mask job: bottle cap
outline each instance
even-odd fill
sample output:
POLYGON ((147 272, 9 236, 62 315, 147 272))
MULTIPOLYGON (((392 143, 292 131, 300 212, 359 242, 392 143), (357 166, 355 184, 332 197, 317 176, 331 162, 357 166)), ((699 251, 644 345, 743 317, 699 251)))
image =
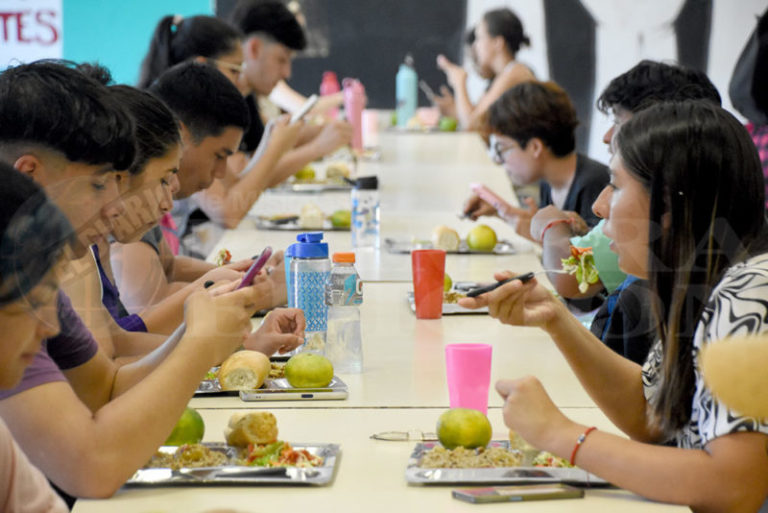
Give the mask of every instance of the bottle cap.
POLYGON ((356 259, 354 252, 337 252, 333 254, 333 263, 355 263, 356 259))
POLYGON ((414 59, 412 55, 413 54, 408 53, 405 57, 404 62, 405 65, 409 67, 414 68, 414 59))
POLYGON ((308 232, 297 235, 298 242, 289 247, 290 251, 290 256, 298 258, 327 258, 329 254, 328 243, 321 242, 323 237, 323 232, 308 232))
POLYGON ((365 190, 378 190, 378 178, 375 174, 374 176, 360 177, 355 182, 355 188, 365 190))

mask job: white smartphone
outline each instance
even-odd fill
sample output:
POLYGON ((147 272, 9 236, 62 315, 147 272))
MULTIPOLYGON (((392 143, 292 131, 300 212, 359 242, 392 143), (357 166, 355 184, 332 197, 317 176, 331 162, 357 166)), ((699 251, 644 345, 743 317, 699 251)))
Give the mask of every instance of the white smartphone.
POLYGON ((290 119, 290 123, 292 124, 304 118, 305 116, 312 108, 317 102, 319 98, 317 94, 311 95, 299 109, 293 113, 290 119))

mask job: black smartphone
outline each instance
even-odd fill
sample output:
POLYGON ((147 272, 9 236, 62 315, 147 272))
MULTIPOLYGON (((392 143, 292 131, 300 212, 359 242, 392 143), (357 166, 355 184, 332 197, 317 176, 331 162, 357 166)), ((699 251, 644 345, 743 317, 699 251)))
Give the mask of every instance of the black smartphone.
POLYGON ((546 484, 516 485, 452 490, 452 498, 472 503, 511 502, 556 499, 583 498, 585 490, 558 483, 546 484))
POLYGON ((264 266, 272 254, 272 249, 268 246, 264 248, 264 249, 249 268, 238 287, 238 289, 251 285, 255 277, 264 266))

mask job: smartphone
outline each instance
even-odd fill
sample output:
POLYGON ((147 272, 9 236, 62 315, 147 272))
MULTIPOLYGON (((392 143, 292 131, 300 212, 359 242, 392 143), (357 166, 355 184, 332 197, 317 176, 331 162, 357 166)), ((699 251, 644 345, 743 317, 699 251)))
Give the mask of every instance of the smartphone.
POLYGON ((304 118, 305 116, 312 108, 317 102, 319 98, 317 94, 311 95, 299 109, 293 113, 290 119, 290 123, 292 124, 304 118))
POLYGON ((499 196, 484 185, 479 183, 471 183, 470 188, 477 196, 488 203, 496 209, 500 217, 505 220, 514 216, 510 213, 512 206, 499 196))
POLYGON ((258 257, 254 259, 253 264, 249 268, 238 287, 238 289, 251 285, 255 277, 264 266, 272 254, 272 249, 267 245, 258 257))
POLYGON ((472 503, 513 502, 554 499, 583 498, 585 490, 558 483, 546 484, 520 485, 462 489, 452 490, 452 498, 472 503))
POLYGON ((430 86, 423 80, 419 80, 418 84, 420 88, 425 94, 430 102, 434 103, 435 101, 436 95, 430 86))

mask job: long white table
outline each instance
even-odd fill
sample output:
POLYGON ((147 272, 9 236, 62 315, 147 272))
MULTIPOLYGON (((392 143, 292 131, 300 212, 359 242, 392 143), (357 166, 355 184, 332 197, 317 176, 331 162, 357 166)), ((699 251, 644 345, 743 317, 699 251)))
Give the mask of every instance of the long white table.
MULTIPOLYGON (((223 429, 232 414, 245 409, 268 409, 276 414, 282 439, 293 442, 339 443, 342 453, 335 481, 329 486, 314 488, 259 487, 123 489, 107 501, 78 500, 75 513, 103 512, 302 511, 322 512, 475 511, 475 506, 451 499, 451 486, 409 486, 404 473, 415 442, 386 442, 370 440, 372 433, 395 430, 433 431, 438 416, 448 408, 444 353, 446 343, 481 342, 493 344, 492 381, 530 374, 539 377, 555 403, 572 419, 611 432, 618 432, 587 395, 550 338, 538 329, 505 326, 485 315, 445 316, 439 320, 417 320, 405 300, 411 281, 410 256, 365 248, 357 251, 357 268, 365 283, 361 313, 364 354, 364 373, 340 376, 349 386, 349 398, 341 401, 242 402, 238 397, 195 397, 191 403, 206 420, 206 441, 223 441, 223 429)), ((385 133, 381 135, 382 161, 360 163, 359 175, 377 174, 381 180, 382 237, 428 239, 434 225, 447 224, 465 235, 472 223, 457 219, 471 181, 483 182, 496 191, 510 191, 502 170, 491 163, 479 138, 471 134, 445 134, 409 135, 385 133)), ((542 268, 531 244, 519 238, 499 220, 489 221, 501 238, 512 240, 519 252, 510 256, 476 255, 466 256, 448 255, 446 269, 455 281, 490 281, 495 270, 508 269, 523 272, 542 268)), ((482 509, 532 511, 684 511, 684 508, 650 502, 628 492, 614 489, 588 489, 585 499, 487 505, 482 509)), ((295 241, 296 232, 254 231, 252 219, 245 219, 237 229, 226 232, 213 253, 226 246, 236 258, 249 257, 267 244, 280 249, 295 241)), ((314 201, 327 212, 349 206, 347 194, 327 193, 319 195, 271 193, 265 193, 254 208, 252 215, 298 212, 305 201, 314 201)), ((507 438, 498 395, 491 389, 489 416, 496 440, 507 438)), ((326 233, 332 252, 351 249, 349 232, 326 233)), ((511 191, 504 195, 514 202, 511 191)))

